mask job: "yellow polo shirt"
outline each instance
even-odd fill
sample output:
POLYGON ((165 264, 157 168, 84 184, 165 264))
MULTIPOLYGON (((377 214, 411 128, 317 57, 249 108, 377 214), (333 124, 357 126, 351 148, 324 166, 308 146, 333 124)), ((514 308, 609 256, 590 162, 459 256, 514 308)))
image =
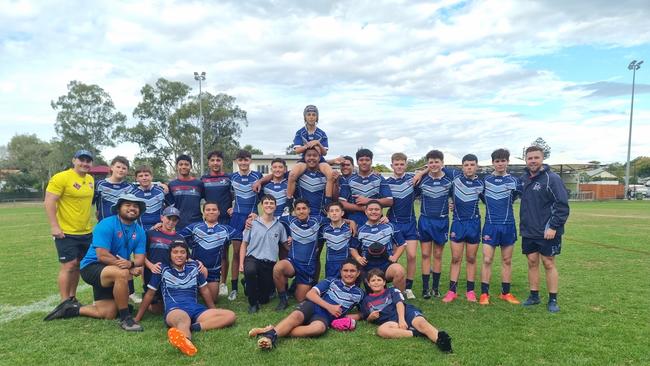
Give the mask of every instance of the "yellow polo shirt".
POLYGON ((88 174, 82 177, 71 168, 71 169, 55 174, 49 181, 46 191, 59 196, 56 213, 58 223, 61 229, 65 234, 80 235, 87 234, 92 232, 91 218, 92 210, 92 201, 94 194, 94 179, 92 175, 88 174))

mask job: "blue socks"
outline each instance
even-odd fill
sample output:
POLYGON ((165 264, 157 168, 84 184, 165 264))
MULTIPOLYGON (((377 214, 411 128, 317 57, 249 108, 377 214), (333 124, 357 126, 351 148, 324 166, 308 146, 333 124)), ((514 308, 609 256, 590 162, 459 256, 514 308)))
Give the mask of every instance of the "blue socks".
POLYGON ((429 286, 430 276, 429 274, 425 275, 423 273, 422 277, 423 287, 423 291, 424 291, 428 290, 429 286))
POLYGON ((484 294, 489 294, 489 283, 481 282, 481 293, 484 294))
POLYGON ((201 327, 200 323, 193 323, 192 325, 191 323, 190 330, 192 332, 197 332, 201 331, 201 327))
POLYGON ((455 281, 450 281, 449 286, 449 291, 451 291, 455 293, 457 292, 457 282, 455 281))
POLYGON ((413 284, 413 280, 411 279, 406 279, 406 289, 412 289, 413 284))
POLYGON ((510 283, 502 282, 501 286, 502 288, 502 294, 505 294, 503 295, 510 293, 510 283))
POLYGON ((474 281, 466 281, 467 292, 474 291, 475 283, 474 281))

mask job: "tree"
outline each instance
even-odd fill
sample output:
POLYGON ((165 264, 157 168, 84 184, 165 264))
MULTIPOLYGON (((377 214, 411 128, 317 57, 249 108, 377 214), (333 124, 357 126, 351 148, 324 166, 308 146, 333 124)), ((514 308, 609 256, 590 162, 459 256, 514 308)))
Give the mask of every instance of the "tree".
MULTIPOLYGON (((160 78, 153 86, 148 84, 141 89, 142 100, 135 109, 132 115, 140 121, 133 127, 124 129, 126 140, 136 143, 140 146, 139 158, 155 158, 165 162, 173 170, 175 157, 182 153, 189 153, 193 158, 195 171, 200 169, 200 154, 199 103, 198 96, 190 96, 191 87, 181 82, 175 82, 160 78)), ((202 98, 204 137, 204 150, 206 154, 212 150, 222 150, 227 160, 231 160, 239 148, 238 139, 241 135, 242 127, 248 124, 246 113, 235 104, 235 98, 224 94, 213 95, 204 91, 202 98)))
POLYGON ((407 164, 406 171, 410 172, 414 172, 416 170, 421 168, 427 164, 427 161, 426 156, 424 156, 417 160, 409 159, 407 160, 407 164))
POLYGON ((23 134, 13 136, 7 145, 7 157, 5 163, 6 167, 20 170, 21 174, 16 174, 11 184, 14 189, 26 189, 26 187, 30 187, 43 190, 49 178, 53 173, 54 166, 53 161, 54 150, 52 144, 41 140, 34 134, 23 134))
POLYGON ((296 151, 295 153, 294 144, 292 143, 285 148, 285 153, 288 155, 297 155, 296 151))
MULTIPOLYGON (((136 168, 142 165, 147 165, 152 168, 154 181, 161 181, 165 182, 169 180, 170 175, 167 169, 167 165, 164 161, 160 159, 155 157, 151 158, 144 158, 138 155, 134 158, 132 166, 135 168, 129 171, 134 173, 136 168)), ((133 180, 135 181, 135 176, 133 176, 133 180)))
POLYGON ((638 157, 632 162, 631 163, 634 167, 635 172, 635 176, 640 177, 650 177, 650 157, 640 156, 642 157, 638 157))
POLYGON ((388 168, 386 165, 382 164, 376 164, 376 165, 372 167, 373 171, 380 173, 387 172, 392 172, 392 169, 388 168))
MULTIPOLYGON (((551 153, 551 148, 547 143, 542 137, 538 137, 535 141, 532 142, 530 146, 538 146, 542 148, 544 153, 544 159, 548 159, 550 157, 551 153)), ((525 162, 525 152, 527 148, 528 147, 524 147, 522 153, 522 157, 525 162)))
POLYGON ((247 144, 241 149, 249 151, 252 155, 262 155, 264 154, 262 150, 256 148, 249 144, 247 144))
POLYGON ((97 85, 89 85, 76 81, 71 81, 68 85, 68 93, 51 102, 51 106, 57 113, 55 128, 57 135, 68 151, 74 151, 81 148, 89 150, 95 155, 99 155, 102 147, 113 147, 118 139, 118 132, 125 126, 126 116, 116 110, 110 95, 97 85))

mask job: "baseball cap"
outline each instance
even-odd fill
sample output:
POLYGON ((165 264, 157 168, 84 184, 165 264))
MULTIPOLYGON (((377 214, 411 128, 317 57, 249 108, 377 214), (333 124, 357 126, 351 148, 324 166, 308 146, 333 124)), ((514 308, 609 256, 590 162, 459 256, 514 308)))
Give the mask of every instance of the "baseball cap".
POLYGON ((90 159, 91 160, 93 160, 93 155, 90 151, 83 149, 79 149, 81 150, 76 151, 74 155, 74 158, 86 157, 90 159))
POLYGON ((163 211, 162 215, 166 217, 175 216, 179 218, 180 218, 180 214, 181 214, 179 210, 173 206, 167 206, 163 211))

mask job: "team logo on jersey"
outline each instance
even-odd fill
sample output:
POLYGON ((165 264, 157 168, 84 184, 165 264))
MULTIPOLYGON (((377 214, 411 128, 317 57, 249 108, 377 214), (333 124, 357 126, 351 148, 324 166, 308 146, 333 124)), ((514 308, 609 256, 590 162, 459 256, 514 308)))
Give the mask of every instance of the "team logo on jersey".
POLYGON ((78 190, 82 187, 81 186, 79 183, 75 182, 73 185, 74 188, 78 190))
POLYGON ((121 239, 123 235, 124 234, 120 231, 117 232, 117 237, 121 239))
POLYGON ((539 191, 541 189, 541 185, 537 182, 536 182, 532 189, 536 191, 539 191))
POLYGON ((136 233, 133 233, 131 237, 132 240, 135 240, 136 238, 136 233))

